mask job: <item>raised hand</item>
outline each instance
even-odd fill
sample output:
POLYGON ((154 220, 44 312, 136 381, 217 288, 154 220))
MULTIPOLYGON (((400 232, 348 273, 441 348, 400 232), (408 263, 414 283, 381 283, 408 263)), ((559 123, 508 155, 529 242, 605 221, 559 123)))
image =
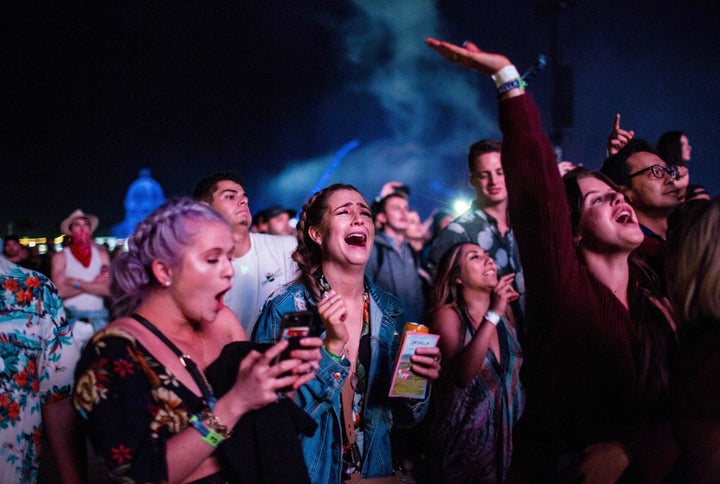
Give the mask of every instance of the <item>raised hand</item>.
POLYGON ((582 163, 576 165, 569 161, 562 161, 558 163, 558 169, 561 177, 573 170, 579 166, 582 166, 582 163))
POLYGON ((508 304, 518 299, 520 294, 513 288, 512 284, 514 280, 515 274, 507 274, 507 275, 500 277, 496 286, 493 291, 490 309, 498 314, 503 315, 506 313, 508 304))
POLYGON ((485 52, 478 48, 474 43, 467 41, 461 46, 433 38, 429 38, 425 40, 427 44, 445 58, 468 68, 488 75, 492 75, 498 72, 502 68, 511 64, 507 57, 502 55, 485 52))
POLYGON ((379 196, 383 198, 395 192, 404 185, 402 182, 396 181, 390 181, 385 183, 381 189, 379 196))
POLYGON ((613 125, 612 131, 608 137, 607 146, 607 151, 609 156, 616 154, 621 149, 634 137, 634 131, 621 129, 620 124, 621 114, 616 114, 613 125))
POLYGON ((317 305, 318 312, 326 330, 326 336, 324 342, 328 350, 334 354, 339 355, 344 351, 344 346, 348 342, 349 336, 345 323, 347 316, 347 309, 341 296, 331 289, 325 293, 317 305))

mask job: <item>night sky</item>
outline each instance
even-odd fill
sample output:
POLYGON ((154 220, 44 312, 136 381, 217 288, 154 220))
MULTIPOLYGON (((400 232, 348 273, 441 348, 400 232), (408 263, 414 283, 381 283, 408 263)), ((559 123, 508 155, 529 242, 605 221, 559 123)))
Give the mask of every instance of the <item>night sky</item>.
POLYGON ((317 183, 351 182, 372 198, 386 180, 399 179, 412 187, 411 203, 425 216, 459 193, 472 194, 466 182, 465 151, 474 140, 498 136, 493 82, 442 60, 422 42, 427 35, 460 42, 469 38, 486 50, 505 53, 523 73, 543 53, 550 64, 529 86, 543 113, 546 130, 552 131, 553 61, 572 66, 572 98, 562 145, 565 159, 599 168, 614 114, 621 112, 623 126, 654 142, 664 130, 684 130, 693 146, 690 181, 705 184, 712 194, 720 194, 720 173, 713 150, 720 143, 720 14, 716 2, 646 1, 555 1, 572 7, 552 15, 539 8, 548 1, 414 0, 379 1, 267 0, 260 2, 57 2, 28 5, 18 1, 4 6, 2 28, 2 188, 0 198, 0 234, 11 228, 22 235, 55 234, 60 220, 77 207, 101 217, 100 235, 122 220, 124 193, 141 168, 149 168, 168 196, 189 194, 199 178, 220 169, 232 169, 244 177, 253 212, 276 202, 298 208, 317 183), (558 54, 552 57, 551 36, 553 17, 558 25, 558 54), (351 141, 358 145, 333 166, 336 152, 351 141))

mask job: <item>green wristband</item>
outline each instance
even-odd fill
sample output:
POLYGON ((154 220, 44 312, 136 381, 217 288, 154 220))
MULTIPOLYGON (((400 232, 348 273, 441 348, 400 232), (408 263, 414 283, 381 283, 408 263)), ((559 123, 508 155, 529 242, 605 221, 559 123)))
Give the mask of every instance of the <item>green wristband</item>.
POLYGON ((201 434, 203 441, 215 448, 217 448, 220 443, 226 439, 214 430, 206 427, 198 417, 199 416, 195 414, 189 419, 189 423, 201 434))
POLYGON ((343 360, 343 355, 336 355, 329 350, 324 344, 322 348, 326 355, 336 362, 339 363, 343 360))

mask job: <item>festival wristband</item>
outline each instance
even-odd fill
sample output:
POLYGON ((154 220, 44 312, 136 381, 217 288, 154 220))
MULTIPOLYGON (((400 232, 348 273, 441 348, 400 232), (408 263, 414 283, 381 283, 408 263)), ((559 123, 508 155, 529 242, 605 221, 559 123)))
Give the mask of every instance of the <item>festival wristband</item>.
POLYGON ((344 355, 345 354, 337 355, 336 355, 329 350, 324 344, 322 348, 325 354, 329 357, 334 361, 338 363, 341 363, 343 359, 344 355))
POLYGON ((522 78, 514 65, 509 65, 504 67, 494 74, 492 77, 496 84, 496 87, 499 88, 506 83, 511 82, 517 79, 522 78))
POLYGON ((500 320, 500 316, 495 312, 491 310, 488 310, 485 315, 484 319, 491 323, 493 326, 497 326, 500 320))
POLYGON ((228 430, 226 426, 222 425, 214 414, 208 409, 204 409, 200 416, 193 414, 189 420, 189 423, 200 433, 203 438, 202 440, 213 447, 217 447, 223 441, 231 436, 231 431, 228 430))

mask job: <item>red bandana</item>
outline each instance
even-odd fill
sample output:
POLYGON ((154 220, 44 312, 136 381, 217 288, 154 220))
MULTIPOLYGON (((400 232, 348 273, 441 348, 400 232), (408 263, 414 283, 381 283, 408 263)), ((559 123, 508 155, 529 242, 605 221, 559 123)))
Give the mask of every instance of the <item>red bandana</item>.
POLYGON ((85 267, 89 267, 91 260, 91 249, 92 247, 90 243, 84 243, 80 241, 77 242, 73 241, 70 246, 70 250, 74 257, 85 267))

